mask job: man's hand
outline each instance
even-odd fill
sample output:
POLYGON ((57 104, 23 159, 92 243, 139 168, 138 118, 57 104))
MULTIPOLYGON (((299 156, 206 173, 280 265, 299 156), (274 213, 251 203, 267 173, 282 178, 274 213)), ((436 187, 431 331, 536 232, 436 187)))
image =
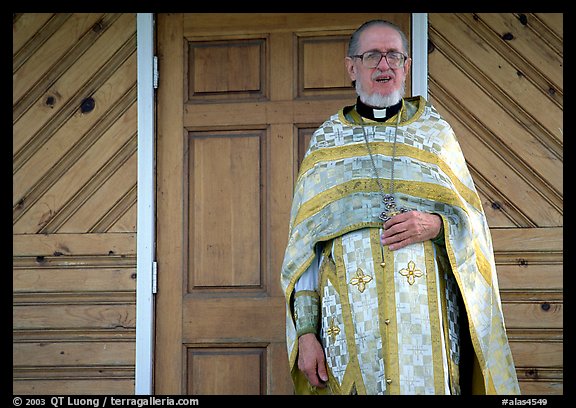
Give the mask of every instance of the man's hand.
POLYGON ((326 387, 326 383, 328 379, 324 354, 322 347, 315 334, 313 333, 307 333, 299 337, 298 367, 304 374, 312 386, 322 388, 326 387))
POLYGON ((399 249, 411 244, 424 241, 435 238, 441 230, 442 223, 442 219, 439 215, 435 214, 417 211, 408 211, 394 216, 384 224, 384 231, 381 237, 381 243, 388 246, 390 250, 394 250, 399 249))

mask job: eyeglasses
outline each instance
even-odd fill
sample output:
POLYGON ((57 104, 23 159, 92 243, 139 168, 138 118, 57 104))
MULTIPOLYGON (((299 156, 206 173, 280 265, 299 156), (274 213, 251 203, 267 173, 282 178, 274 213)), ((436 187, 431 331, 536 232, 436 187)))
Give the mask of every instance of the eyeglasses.
POLYGON ((362 60, 363 65, 367 68, 376 68, 384 57, 390 67, 396 69, 402 67, 407 57, 407 56, 400 52, 390 51, 385 53, 378 51, 368 51, 360 55, 353 55, 350 57, 359 58, 362 60))

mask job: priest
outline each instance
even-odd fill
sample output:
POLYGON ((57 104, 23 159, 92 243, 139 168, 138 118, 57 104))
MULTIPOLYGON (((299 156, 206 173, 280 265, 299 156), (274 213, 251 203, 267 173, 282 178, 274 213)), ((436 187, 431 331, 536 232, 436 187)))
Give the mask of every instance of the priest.
POLYGON ((411 65, 406 36, 398 26, 382 19, 363 23, 351 36, 345 64, 358 96, 354 105, 343 108, 325 121, 313 134, 298 175, 292 204, 288 240, 281 272, 281 283, 286 299, 286 334, 290 369, 297 394, 381 394, 386 395, 447 394, 519 394, 518 381, 504 323, 489 227, 478 195, 453 130, 430 103, 420 96, 404 98, 406 77, 411 65))

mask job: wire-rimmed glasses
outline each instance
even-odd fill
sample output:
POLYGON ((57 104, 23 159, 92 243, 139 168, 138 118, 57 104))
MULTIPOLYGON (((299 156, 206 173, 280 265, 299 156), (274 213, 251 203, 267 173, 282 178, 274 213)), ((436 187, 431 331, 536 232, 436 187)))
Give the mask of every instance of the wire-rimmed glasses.
POLYGON ((396 69, 402 67, 404 63, 408 57, 401 52, 393 51, 384 52, 376 51, 367 51, 362 54, 358 55, 353 55, 350 57, 360 58, 363 64, 367 68, 376 68, 384 57, 390 67, 396 69))

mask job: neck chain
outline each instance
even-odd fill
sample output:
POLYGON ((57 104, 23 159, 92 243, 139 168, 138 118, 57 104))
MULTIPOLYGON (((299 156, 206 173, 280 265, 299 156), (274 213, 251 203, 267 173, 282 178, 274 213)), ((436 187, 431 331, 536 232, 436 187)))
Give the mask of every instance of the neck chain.
POLYGON ((379 217, 384 223, 394 216, 401 213, 406 212, 411 210, 403 207, 397 208, 394 195, 394 173, 397 139, 397 132, 401 116, 401 112, 398 112, 398 116, 395 125, 392 151, 391 164, 390 185, 388 193, 385 193, 381 181, 368 140, 363 119, 362 119, 361 115, 358 115, 359 120, 362 130, 364 139, 370 158, 372 166, 380 192, 382 196, 385 209, 379 216, 379 217))

